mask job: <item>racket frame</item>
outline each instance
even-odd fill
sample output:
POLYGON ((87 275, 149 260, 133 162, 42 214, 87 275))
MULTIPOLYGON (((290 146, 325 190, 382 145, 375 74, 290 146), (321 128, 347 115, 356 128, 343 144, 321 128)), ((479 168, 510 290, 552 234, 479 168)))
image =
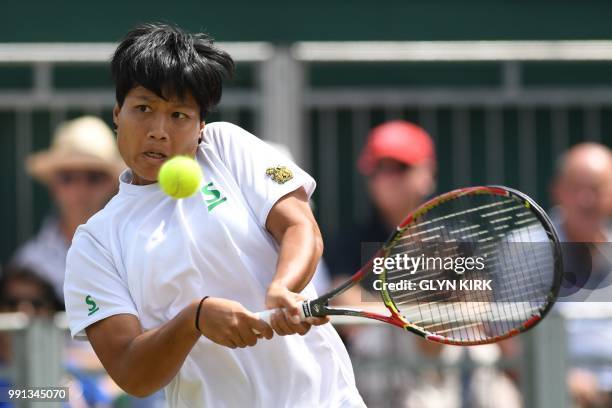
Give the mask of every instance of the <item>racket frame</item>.
POLYGON ((404 329, 434 342, 453 345, 476 345, 494 343, 509 338, 526 331, 538 324, 551 309, 557 297, 561 285, 563 266, 561 251, 558 236, 550 220, 542 208, 533 200, 523 193, 514 189, 498 185, 461 188, 451 191, 434 198, 424 203, 404 219, 396 228, 387 241, 365 265, 345 282, 336 288, 314 300, 304 301, 302 305, 302 310, 305 317, 315 316, 338 315, 354 316, 378 320, 404 329), (423 215, 441 203, 469 194, 491 194, 501 196, 513 196, 519 199, 539 220, 553 245, 554 261, 554 277, 552 285, 543 305, 538 312, 512 330, 501 335, 479 340, 458 340, 428 332, 406 320, 400 313, 389 293, 385 284, 386 268, 380 275, 383 283, 380 290, 383 302, 390 315, 385 315, 358 309, 329 307, 329 300, 362 281, 372 270, 374 259, 378 257, 387 257, 394 245, 396 240, 400 239, 407 228, 419 219, 423 215))

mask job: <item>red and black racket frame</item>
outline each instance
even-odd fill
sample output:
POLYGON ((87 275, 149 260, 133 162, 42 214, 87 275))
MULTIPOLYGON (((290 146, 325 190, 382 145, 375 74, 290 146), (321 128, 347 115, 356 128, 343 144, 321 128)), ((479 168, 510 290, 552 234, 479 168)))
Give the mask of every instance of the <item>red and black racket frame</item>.
POLYGON ((335 315, 353 316, 373 319, 397 326, 429 340, 443 344, 467 346, 494 343, 515 336, 532 328, 540 322, 548 313, 556 301, 563 277, 563 267, 562 252, 557 233, 551 221, 543 209, 532 199, 520 191, 504 186, 494 185, 462 188, 451 191, 425 202, 403 220, 396 228, 387 241, 365 265, 345 282, 331 291, 316 299, 304 302, 302 306, 305 317, 335 315), (394 304, 384 303, 390 314, 386 315, 355 309, 336 308, 328 306, 330 299, 362 281, 372 271, 374 259, 387 256, 395 241, 401 238, 405 230, 423 214, 441 202, 453 199, 459 196, 479 193, 490 194, 507 197, 512 195, 530 206, 533 213, 539 220, 553 246, 554 268, 554 278, 549 292, 542 307, 528 319, 510 331, 501 335, 481 340, 460 341, 425 331, 405 320, 399 313, 394 304))

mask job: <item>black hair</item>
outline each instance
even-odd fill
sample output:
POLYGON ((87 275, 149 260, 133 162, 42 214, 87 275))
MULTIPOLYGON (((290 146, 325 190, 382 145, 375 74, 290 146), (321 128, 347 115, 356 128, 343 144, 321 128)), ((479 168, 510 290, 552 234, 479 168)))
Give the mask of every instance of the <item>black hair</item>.
POLYGON ((201 121, 205 118, 206 114, 219 103, 222 93, 222 80, 233 77, 234 61, 227 53, 215 47, 211 38, 202 33, 190 34, 175 26, 161 23, 150 23, 140 25, 129 31, 117 48, 112 58, 111 69, 116 88, 116 100, 121 107, 128 92, 135 87, 142 86, 164 99, 173 96, 183 99, 189 90, 200 107, 201 121))
POLYGON ((6 300, 11 294, 7 291, 10 283, 16 281, 31 283, 39 287, 42 293, 42 300, 54 311, 61 311, 66 309, 62 300, 58 298, 52 285, 49 281, 41 276, 33 270, 28 267, 13 264, 7 266, 6 270, 3 271, 0 278, 0 305, 4 304, 6 300))

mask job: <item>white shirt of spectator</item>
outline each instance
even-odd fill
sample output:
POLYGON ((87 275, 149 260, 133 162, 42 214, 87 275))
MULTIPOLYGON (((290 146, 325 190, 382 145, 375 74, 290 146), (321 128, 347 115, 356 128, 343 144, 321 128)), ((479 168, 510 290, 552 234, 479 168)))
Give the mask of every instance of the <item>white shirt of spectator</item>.
POLYGON ((29 240, 21 247, 17 251, 12 262, 17 265, 29 268, 44 279, 51 283, 59 300, 63 300, 63 290, 66 261, 66 255, 69 247, 69 243, 61 232, 57 217, 52 216, 45 219, 37 235, 29 240))
MULTIPOLYGON (((237 126, 227 123, 214 123, 206 125, 204 138, 196 157, 204 173, 203 188, 194 196, 181 200, 173 200, 161 192, 157 183, 144 186, 131 185, 129 169, 121 175, 119 193, 97 214, 77 230, 67 257, 65 300, 72 335, 80 339, 85 336, 84 329, 99 320, 118 314, 132 314, 138 317, 145 330, 156 328, 174 317, 191 302, 205 295, 236 300, 252 311, 264 310, 266 289, 274 274, 278 255, 278 246, 264 227, 268 214, 276 200, 302 186, 311 196, 316 184, 309 175, 260 140, 237 126), (291 169, 294 177, 281 185, 266 175, 266 169, 280 165, 291 169)), ((171 407, 325 407, 364 406, 356 389, 350 359, 341 341, 331 324, 313 328, 306 336, 276 336, 271 340, 261 340, 254 348, 232 349, 218 345, 203 337, 197 342, 177 375, 166 388, 167 399, 171 407)), ((315 291, 310 284, 302 293, 308 297, 315 297, 315 291)))

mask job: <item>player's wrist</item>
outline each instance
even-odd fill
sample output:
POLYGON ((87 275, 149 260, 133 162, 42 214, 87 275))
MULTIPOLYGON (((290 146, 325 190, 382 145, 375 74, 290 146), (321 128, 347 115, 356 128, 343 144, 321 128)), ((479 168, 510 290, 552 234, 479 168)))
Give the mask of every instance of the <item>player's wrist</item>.
POLYGON ((277 278, 279 279, 275 279, 269 284, 267 293, 269 294, 271 293, 276 294, 288 292, 293 291, 290 289, 289 282, 287 282, 287 279, 277 278))
POLYGON ((279 281, 272 281, 268 287, 266 295, 266 305, 269 307, 280 307, 284 306, 284 302, 282 302, 282 299, 286 298, 290 295, 290 291, 285 284, 279 281))
POLYGON ((202 311, 204 302, 210 297, 208 296, 204 296, 199 302, 198 300, 195 310, 194 322, 194 326, 196 330, 199 335, 202 335, 202 318, 203 316, 202 311))

